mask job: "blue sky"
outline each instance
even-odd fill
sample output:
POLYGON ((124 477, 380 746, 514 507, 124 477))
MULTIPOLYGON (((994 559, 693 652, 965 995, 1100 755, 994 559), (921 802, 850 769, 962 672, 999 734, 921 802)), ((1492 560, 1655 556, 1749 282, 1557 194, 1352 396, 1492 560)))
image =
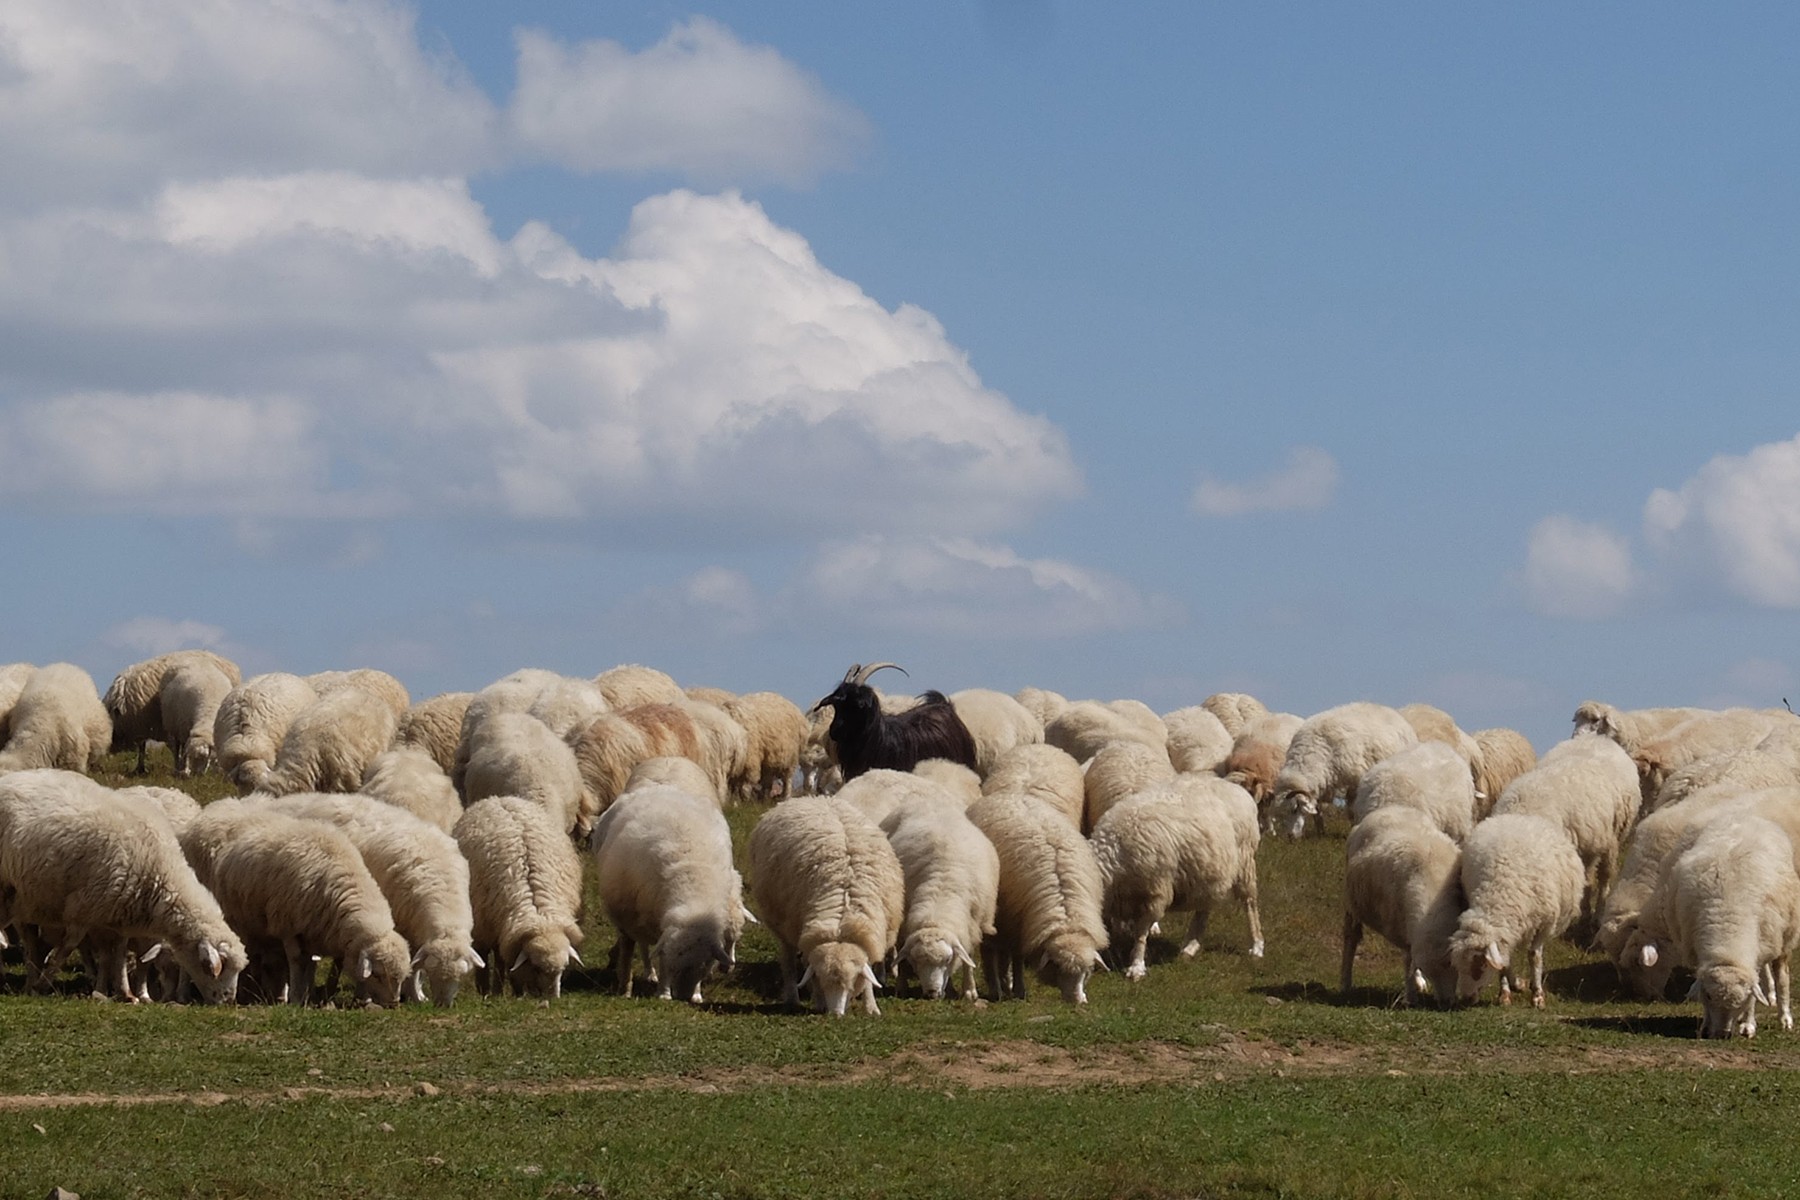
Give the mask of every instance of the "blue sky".
POLYGON ((193 5, 15 0, 0 15, 0 416, 0 537, 9 551, 5 659, 78 661, 99 677, 178 644, 214 645, 253 671, 379 665, 420 693, 474 688, 523 665, 590 674, 623 660, 659 664, 683 681, 817 698, 851 661, 900 660, 919 686, 1049 686, 1072 696, 1137 696, 1164 711, 1228 688, 1302 715, 1355 698, 1442 704, 1468 729, 1506 723, 1547 746, 1579 701, 1772 705, 1800 693, 1800 406, 1795 397, 1800 256, 1800 16, 1783 6, 1136 6, 1129 13, 1027 0, 913 6, 898 15, 829 4, 599 5, 212 0, 193 5))

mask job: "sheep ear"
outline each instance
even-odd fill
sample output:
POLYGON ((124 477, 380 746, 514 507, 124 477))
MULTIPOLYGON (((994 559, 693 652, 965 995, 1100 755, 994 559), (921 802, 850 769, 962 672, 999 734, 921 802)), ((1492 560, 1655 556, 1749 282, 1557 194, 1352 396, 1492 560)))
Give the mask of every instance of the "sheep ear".
POLYGON ((1111 968, 1106 963, 1102 956, 1096 953, 1093 960, 1093 969, 1110 973, 1111 968))
POLYGON ((967 950, 960 944, 956 946, 954 958, 957 963, 964 965, 973 970, 977 968, 977 964, 967 950))
POLYGON ((735 965, 735 959, 731 952, 721 944, 715 944, 712 948, 712 956, 722 969, 729 970, 735 965))
POLYGON ((745 922, 749 924, 761 924, 758 918, 746 907, 741 906, 745 922))
POLYGON ((1415 967, 1412 974, 1412 979, 1414 990, 1420 993, 1429 993, 1431 989, 1428 981, 1421 970, 1415 967))
POLYGON ((527 961, 527 951, 521 950, 512 965, 509 969, 509 973, 516 973, 527 961))
POLYGON ((872 989, 879 990, 882 985, 876 977, 870 965, 866 962, 862 970, 862 975, 872 989))
POLYGON ((569 952, 571 960, 578 966, 585 968, 585 964, 581 958, 578 951, 575 947, 571 946, 569 952))
POLYGON ((358 956, 353 977, 359 981, 367 980, 373 973, 372 956, 368 950, 364 950, 358 956))
POLYGON ((202 941, 200 948, 200 956, 208 971, 213 978, 217 978, 222 974, 223 964, 219 949, 212 944, 202 941))
POLYGON ((1685 1001, 1691 1001, 1700 1000, 1702 996, 1700 981, 1696 978, 1690 987, 1685 997, 1685 1001))
POLYGON ((423 948, 416 951, 411 960, 411 967, 416 970, 421 967, 425 956, 425 952, 423 948))
POLYGON ((1640 965, 1645 968, 1653 968, 1657 963, 1659 955, 1654 944, 1645 943, 1640 950, 1640 965))
POLYGON ((1046 971, 1050 970, 1051 960, 1050 954, 1046 951, 1042 956, 1038 967, 1039 971, 1046 971))
MULTIPOLYGON (((165 948, 164 943, 158 942, 138 958, 140 963, 148 963, 157 959, 162 953, 165 948)), ((206 944, 202 942, 202 957, 207 949, 206 944)))
POLYGON ((1508 964, 1507 960, 1501 956, 1497 943, 1490 942, 1485 953, 1486 960, 1490 967, 1497 972, 1505 970, 1508 964))
POLYGON ((1761 980, 1759 979, 1753 983, 1753 996, 1755 1001, 1765 1006, 1769 1006, 1771 1002, 1765 993, 1762 987, 1761 980))
POLYGON ((473 948, 469 948, 467 955, 468 959, 473 967, 480 969, 485 969, 486 965, 485 961, 473 948))
POLYGON ((814 974, 812 966, 809 964, 804 971, 797 985, 797 988, 804 988, 808 986, 814 974))

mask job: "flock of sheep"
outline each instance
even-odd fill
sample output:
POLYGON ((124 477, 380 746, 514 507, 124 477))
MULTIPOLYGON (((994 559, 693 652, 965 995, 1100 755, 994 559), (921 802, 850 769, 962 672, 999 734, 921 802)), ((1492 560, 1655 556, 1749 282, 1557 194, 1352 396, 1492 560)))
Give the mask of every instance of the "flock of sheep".
POLYGON ((365 1003, 452 1002, 470 975, 482 992, 554 997, 582 942, 583 859, 590 855, 623 992, 640 979, 663 996, 698 1001, 708 978, 732 967, 745 923, 762 919, 778 943, 784 1000, 840 1014, 911 978, 925 996, 1022 997, 1031 972, 1078 1004, 1095 969, 1143 978, 1147 941, 1171 912, 1192 913, 1180 953, 1197 954, 1211 910, 1227 900, 1245 907, 1253 955, 1262 955, 1255 858, 1265 829, 1302 836, 1340 802, 1347 810, 1342 988, 1366 925, 1405 952, 1405 999, 1470 1000, 1496 979, 1510 1001, 1513 957, 1527 953, 1533 1004, 1544 1005, 1543 948, 1556 935, 1588 936, 1644 996, 1661 996, 1676 965, 1692 967, 1706 1035, 1754 1034, 1756 1004, 1775 1005, 1791 1029, 1787 957, 1800 937, 1800 719, 1785 710, 1619 710, 1590 701, 1575 712, 1575 734, 1542 756, 1510 729, 1464 733, 1441 709, 1352 703, 1303 719, 1230 693, 1161 716, 1136 701, 1074 701, 1036 688, 883 697, 857 665, 810 715, 777 694, 683 688, 654 668, 621 665, 590 680, 525 669, 480 690, 413 702, 396 679, 377 670, 242 677, 227 658, 190 649, 129 666, 104 693, 71 664, 0 666, 0 945, 22 943, 28 987, 49 987, 71 954, 84 955, 94 992, 115 997, 304 1003, 345 978, 365 1003), (89 777, 107 751, 168 744, 180 774, 218 770, 241 794, 203 807, 173 788, 106 788, 89 777), (736 802, 769 805, 748 837, 749 905, 723 810, 736 802))

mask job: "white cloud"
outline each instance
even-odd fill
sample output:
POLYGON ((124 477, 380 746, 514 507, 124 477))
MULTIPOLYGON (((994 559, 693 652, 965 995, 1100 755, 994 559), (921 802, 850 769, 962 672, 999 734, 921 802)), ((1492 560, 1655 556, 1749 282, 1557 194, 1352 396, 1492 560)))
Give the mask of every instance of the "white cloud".
POLYGON ((1800 689, 1794 669, 1786 663, 1772 659, 1759 657, 1741 660, 1726 670, 1716 684, 1715 689, 1704 701, 1707 707, 1722 708, 1732 707, 1779 708, 1787 697, 1800 704, 1800 689))
POLYGON ((1285 465, 1261 478, 1241 483, 1224 482, 1208 476, 1202 478, 1191 497, 1191 508, 1197 514, 1210 517, 1231 517, 1254 513, 1318 510, 1327 507, 1334 498, 1340 475, 1335 459, 1319 447, 1301 446, 1290 450, 1285 465))
POLYGON ((869 535, 825 546, 791 591, 785 606, 845 627, 938 636, 983 638, 1060 637, 1171 626, 1183 619, 1179 606, 1165 597, 1143 595, 1121 579, 1054 559, 1026 559, 1007 546, 965 539, 869 535))
POLYGON ((1541 520, 1530 532, 1523 583, 1528 606, 1545 616, 1594 619, 1617 614, 1639 583, 1628 539, 1603 527, 1558 514, 1541 520))
POLYGON ((190 619, 175 619, 146 615, 133 618, 111 627, 101 635, 100 640, 106 646, 144 658, 148 658, 182 649, 206 649, 232 656, 231 642, 221 627, 190 619))
POLYGON ((671 586, 648 588, 620 604, 615 614, 622 625, 636 632, 676 634, 683 636, 744 637, 761 631, 770 615, 753 582, 740 571, 720 566, 708 566, 671 586))
POLYGON ((567 48, 542 32, 523 30, 517 34, 518 84, 508 112, 514 134, 525 154, 534 152, 576 171, 675 171, 704 182, 771 180, 803 186, 824 170, 845 165, 868 136, 868 123, 855 109, 829 95, 817 80, 768 47, 747 45, 718 22, 696 16, 674 27, 663 41, 637 54, 610 40, 592 40, 567 48))
POLYGON ((1800 610, 1800 438, 1759 446, 1744 455, 1719 455, 1677 490, 1657 489, 1649 496, 1644 509, 1644 538, 1667 570, 1703 589, 1717 588, 1760 607, 1800 610))

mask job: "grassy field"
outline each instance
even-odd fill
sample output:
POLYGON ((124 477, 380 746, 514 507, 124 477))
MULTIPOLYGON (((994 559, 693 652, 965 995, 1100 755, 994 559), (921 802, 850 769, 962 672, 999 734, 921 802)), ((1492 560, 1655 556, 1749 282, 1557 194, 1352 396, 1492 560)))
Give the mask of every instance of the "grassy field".
MULTIPOLYGON (((1800 1043, 1771 1024, 1755 1042, 1696 1042, 1697 1005, 1647 1005, 1615 995, 1611 972, 1567 945, 1553 950, 1549 1010, 1485 1005, 1449 1013, 1398 1010, 1399 953, 1366 938, 1353 993, 1336 995, 1342 833, 1326 840, 1265 844, 1261 857, 1267 959, 1249 959, 1241 913, 1220 913, 1196 961, 1154 942, 1150 977, 1134 986, 1111 974, 1094 980, 1086 1009, 1064 1007, 1051 988, 1009 1005, 883 999, 883 1016, 830 1020, 778 1007, 772 942, 753 926, 732 978, 712 985, 705 1008, 615 996, 605 962, 612 932, 590 912, 586 961, 555 1004, 467 997, 449 1012, 136 1007, 65 997, 0 996, 0 1196, 40 1197, 56 1184, 90 1196, 1063 1196, 1072 1197, 1524 1195, 1789 1195, 1800 1189, 1800 1152, 1790 1131, 1800 1111, 1800 1043)), ((757 814, 733 814, 740 841, 757 814)))

